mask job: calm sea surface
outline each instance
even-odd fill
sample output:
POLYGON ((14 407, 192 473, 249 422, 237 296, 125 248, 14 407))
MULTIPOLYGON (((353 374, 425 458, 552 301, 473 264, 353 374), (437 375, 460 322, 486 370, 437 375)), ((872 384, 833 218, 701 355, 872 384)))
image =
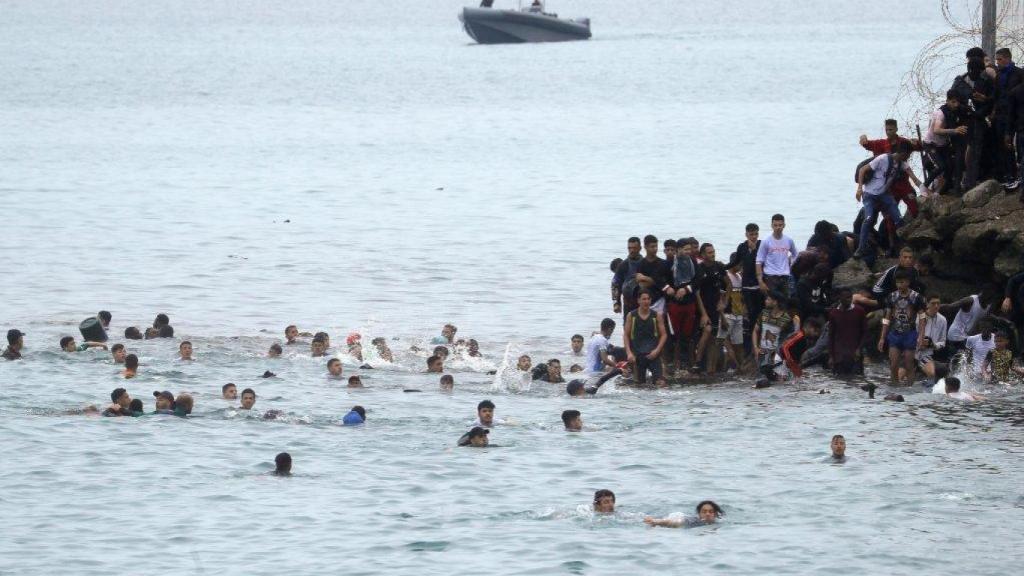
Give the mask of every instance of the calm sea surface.
POLYGON ((24 361, 0 364, 0 569, 2 574, 840 574, 1008 574, 1020 569, 1024 507, 1021 397, 1016 391, 988 390, 991 400, 971 406, 908 390, 904 405, 868 400, 860 390, 813 374, 801 383, 755 392, 744 381, 655 392, 611 388, 588 400, 571 400, 554 384, 513 393, 492 384, 507 351, 570 362, 569 335, 589 334, 610 311, 608 265, 631 235, 687 236, 717 243, 721 260, 742 240, 743 225, 782 211, 798 244, 822 217, 849 228, 859 133, 879 134, 902 76, 923 44, 947 30, 935 2, 627 2, 563 0, 548 7, 566 16, 591 16, 594 40, 556 45, 476 46, 459 28, 459 1, 66 2, 0 1, 0 287, 0 326, 28 332, 24 361), (143 370, 126 387, 152 411, 152 390, 192 391, 197 399, 193 419, 62 416, 63 411, 103 402, 123 381, 106 353, 60 354, 56 341, 100 308, 113 312, 113 343, 128 325, 147 326, 157 312, 168 312, 179 337, 194 342, 197 362, 175 361, 176 341, 130 342, 143 370), (388 337, 397 362, 365 371, 344 355, 346 374, 361 373, 368 388, 349 392, 303 347, 273 361, 263 354, 289 324, 330 333, 336 351, 349 332, 388 337), (455 393, 439 394, 436 375, 425 375, 423 345, 449 321, 480 342, 485 358, 450 361, 455 393), (642 516, 688 513, 705 497, 727 509, 721 526, 691 530, 647 529, 642 516), (454 448, 484 397, 495 401, 500 419, 486 451, 454 448), (218 396, 228 381, 258 391, 257 412, 246 415, 218 396), (586 506, 599 487, 617 492, 619 512, 595 518, 586 506), (824 462, 832 434, 846 434, 850 459, 844 466, 824 462), (581 409, 587 430, 564 433, 558 415, 568 408, 581 409), (293 454, 293 478, 267 476, 275 453, 293 454), (354 403, 367 407, 368 424, 341 428, 340 418, 354 403), (259 417, 268 408, 284 412, 276 422, 259 417))

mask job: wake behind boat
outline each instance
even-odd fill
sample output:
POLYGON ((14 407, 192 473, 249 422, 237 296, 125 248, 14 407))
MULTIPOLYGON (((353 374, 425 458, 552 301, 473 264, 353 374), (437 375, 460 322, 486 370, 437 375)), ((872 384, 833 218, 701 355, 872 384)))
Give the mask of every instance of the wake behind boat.
POLYGON ((465 7, 459 17, 468 35, 480 44, 519 43, 532 42, 551 42, 589 39, 591 35, 589 18, 559 19, 557 15, 544 12, 544 5, 540 0, 536 0, 526 8, 516 10, 491 8, 494 0, 483 0, 479 8, 465 7))

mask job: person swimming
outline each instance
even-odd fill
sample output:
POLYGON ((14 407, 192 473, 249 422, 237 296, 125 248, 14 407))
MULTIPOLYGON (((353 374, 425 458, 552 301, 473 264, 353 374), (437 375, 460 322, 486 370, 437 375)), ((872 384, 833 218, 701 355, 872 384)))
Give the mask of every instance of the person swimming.
POLYGON ((350 388, 363 388, 364 386, 359 375, 353 375, 348 378, 348 382, 347 387, 350 388))
POLYGON ((337 358, 331 358, 327 363, 328 377, 334 379, 341 379, 343 370, 341 361, 337 358))
POLYGON ((124 364, 127 354, 127 350, 123 344, 118 343, 113 345, 110 350, 111 350, 112 359, 115 364, 124 364))
POLYGON ((595 513, 602 514, 611 514, 615 512, 616 499, 615 495, 611 490, 605 489, 600 489, 595 492, 593 500, 593 509, 595 513))
POLYGON ((599 378, 594 386, 586 386, 586 381, 579 379, 574 379, 567 384, 566 391, 569 396, 581 396, 593 395, 597 393, 601 386, 613 378, 622 374, 622 368, 615 368, 599 378))
POLYGON ((110 395, 112 404, 105 409, 101 415, 111 417, 130 416, 130 408, 132 400, 126 389, 120 387, 113 390, 110 395))
POLYGON ((272 474, 278 476, 291 476, 292 458, 290 454, 286 452, 283 452, 276 455, 275 460, 275 469, 272 474))
POLYGON ((517 369, 522 372, 530 372, 532 367, 532 363, 530 355, 523 354, 518 358, 517 363, 517 369))
POLYGON ((141 399, 133 399, 129 405, 129 415, 133 417, 139 417, 144 415, 144 405, 141 399))
POLYGON ((125 379, 134 378, 138 374, 139 358, 134 354, 129 354, 125 357, 125 361, 124 363, 125 367, 121 374, 125 379))
POLYGON ((182 341, 179 346, 179 352, 180 360, 185 361, 192 361, 193 359, 192 355, 193 351, 193 347, 191 341, 182 341))
POLYGON ((278 358, 283 354, 283 350, 282 346, 278 343, 273 343, 269 348, 267 354, 267 358, 278 358))
POLYGON ((442 373, 444 370, 443 365, 444 359, 436 355, 430 357, 426 360, 428 373, 442 373))
POLYGON ((479 403, 477 408, 478 420, 472 425, 484 428, 490 428, 495 424, 494 420, 495 404, 489 400, 485 399, 479 403))
POLYGON ((107 347, 105 343, 99 342, 87 341, 80 345, 77 345, 74 338, 70 336, 66 336, 61 338, 59 342, 62 351, 70 353, 78 352, 87 350, 91 348, 101 348, 107 351, 107 347))
POLYGON ((257 396, 254 390, 250 388, 247 388, 242 391, 240 401, 240 410, 251 410, 254 405, 256 401, 257 396))
POLYGON ((441 376, 439 383, 441 391, 449 392, 453 390, 454 384, 454 379, 452 375, 446 375, 441 376))
POLYGON ((838 462, 844 462, 846 459, 845 453, 846 447, 846 441, 843 435, 836 434, 832 437, 830 445, 832 454, 831 455, 833 461, 838 462))
POLYGON ((194 400, 192 396, 186 393, 181 393, 174 400, 173 407, 174 405, 173 411, 174 415, 181 417, 185 417, 191 414, 194 404, 194 400))
POLYGON ((583 423, 580 410, 564 410, 561 416, 565 431, 578 432, 582 430, 583 423))
POLYGON ((344 426, 354 426, 364 424, 366 420, 366 411, 362 406, 356 405, 341 419, 344 426))
POLYGON ((644 517, 644 523, 652 527, 685 528, 714 524, 724 515, 724 510, 714 501, 706 500, 699 503, 696 507, 697 518, 655 518, 650 516, 644 517))
POLYGON ((481 447, 487 447, 489 444, 489 430, 479 426, 475 426, 468 432, 461 436, 458 442, 458 446, 481 447))
POLYGON ((174 395, 169 391, 154 391, 153 395, 155 399, 155 409, 154 414, 174 415, 175 401, 174 395))
POLYGON ((984 396, 965 391, 961 391, 961 382, 959 378, 948 376, 939 381, 933 389, 933 393, 940 393, 957 400, 968 401, 975 401, 985 399, 984 396))
POLYGON ((143 339, 143 335, 139 328, 134 326, 132 326, 125 329, 124 334, 124 338, 131 340, 139 340, 143 339))
POLYGON ((378 357, 386 362, 393 363, 394 361, 392 352, 388 346, 386 340, 382 337, 376 337, 371 342, 376 349, 378 357))
POLYGON ((227 383, 222 386, 222 398, 228 400, 234 400, 238 398, 237 388, 235 384, 231 383, 227 383))

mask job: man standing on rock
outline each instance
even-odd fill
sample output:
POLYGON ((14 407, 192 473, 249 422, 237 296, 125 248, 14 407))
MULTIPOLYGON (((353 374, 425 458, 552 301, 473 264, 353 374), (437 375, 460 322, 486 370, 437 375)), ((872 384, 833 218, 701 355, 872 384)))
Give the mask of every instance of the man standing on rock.
MULTIPOLYGON (((898 135, 898 125, 896 119, 886 119, 884 125, 886 138, 874 140, 869 140, 866 135, 860 135, 860 145, 872 153, 874 157, 891 153, 894 146, 902 142, 908 143, 913 151, 921 150, 920 142, 903 138, 898 135)), ((903 173, 892 185, 891 192, 897 203, 902 201, 907 207, 908 212, 911 217, 916 217, 918 213, 918 206, 914 189, 910 185, 907 174, 903 173)))
POLYGON ((853 258, 863 258, 866 254, 870 232, 875 226, 879 212, 884 212, 898 228, 902 223, 902 218, 891 193, 891 186, 904 172, 918 188, 921 183, 906 162, 912 152, 909 142, 898 142, 890 154, 880 155, 861 168, 858 174, 858 184, 856 194, 856 199, 863 202, 865 214, 861 227, 858 247, 853 258))

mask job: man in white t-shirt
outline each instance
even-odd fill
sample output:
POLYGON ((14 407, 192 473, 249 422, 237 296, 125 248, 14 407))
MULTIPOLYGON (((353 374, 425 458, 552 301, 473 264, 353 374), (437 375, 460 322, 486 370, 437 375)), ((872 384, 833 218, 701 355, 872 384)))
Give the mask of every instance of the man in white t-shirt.
POLYGON ((969 355, 969 364, 971 376, 978 380, 982 377, 982 368, 986 357, 995 347, 995 338, 994 338, 991 325, 987 322, 981 323, 981 333, 971 336, 966 339, 965 349, 969 355))
POLYGON ((608 317, 602 320, 599 333, 593 335, 586 348, 586 356, 585 371, 590 372, 602 372, 607 369, 614 368, 616 362, 614 358, 610 353, 610 338, 615 330, 616 322, 608 317))
POLYGON ((858 184, 856 194, 856 199, 863 202, 864 210, 864 219, 861 225, 859 243, 853 258, 862 258, 866 253, 869 235, 876 223, 879 212, 884 212, 897 227, 902 224, 902 219, 895 201, 890 192, 891 185, 905 172, 915 186, 921 186, 920 181, 913 172, 907 162, 912 150, 910 142, 900 141, 892 149, 891 153, 878 156, 861 168, 858 174, 858 184))

